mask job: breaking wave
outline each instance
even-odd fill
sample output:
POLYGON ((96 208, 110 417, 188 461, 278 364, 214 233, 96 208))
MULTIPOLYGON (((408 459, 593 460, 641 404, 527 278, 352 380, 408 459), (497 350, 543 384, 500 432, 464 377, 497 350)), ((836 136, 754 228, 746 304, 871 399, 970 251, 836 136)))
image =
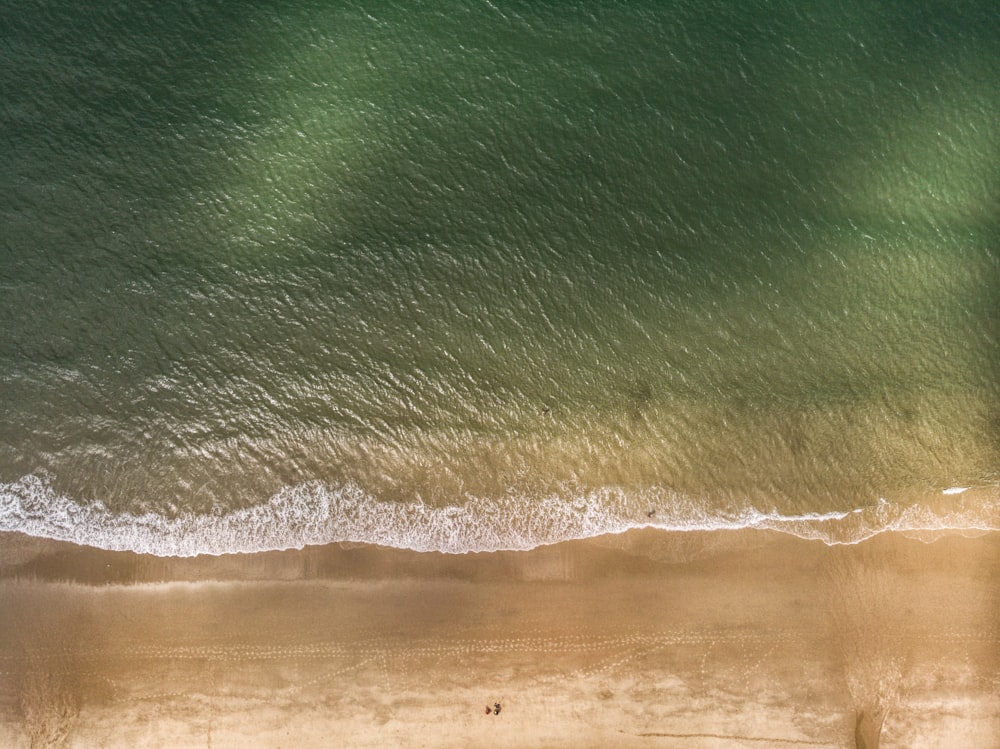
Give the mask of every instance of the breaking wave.
MULTIPOLYGON (((468 497, 462 506, 435 507, 420 502, 398 503, 379 501, 356 485, 334 486, 315 481, 284 488, 263 504, 222 514, 165 516, 157 513, 134 514, 113 512, 100 502, 81 504, 55 491, 45 479, 28 475, 15 482, 0 484, 0 530, 113 550, 169 556, 260 552, 339 542, 356 542, 423 551, 458 553, 529 549, 562 541, 619 533, 640 527, 677 531, 769 529, 831 544, 853 544, 884 531, 916 533, 1000 531, 1000 499, 993 489, 985 500, 980 492, 968 502, 951 503, 947 510, 884 501, 848 512, 786 516, 749 509, 729 513, 708 511, 687 498, 665 490, 651 489, 638 500, 619 488, 609 488, 572 497, 550 496, 528 498, 512 494, 497 498, 468 497), (652 505, 658 509, 652 513, 640 509, 652 505)), ((958 494, 964 487, 941 492, 958 494)))

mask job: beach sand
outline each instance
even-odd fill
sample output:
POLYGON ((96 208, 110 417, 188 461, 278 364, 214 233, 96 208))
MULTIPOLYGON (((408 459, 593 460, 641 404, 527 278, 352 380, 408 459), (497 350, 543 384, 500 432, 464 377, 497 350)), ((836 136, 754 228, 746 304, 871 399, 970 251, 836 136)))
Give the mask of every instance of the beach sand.
POLYGON ((0 745, 106 747, 667 747, 872 746, 881 732, 881 747, 1000 747, 1000 535, 943 538, 931 543, 887 533, 859 545, 834 547, 762 530, 673 534, 646 530, 518 552, 450 555, 342 545, 252 555, 171 559, 107 552, 9 534, 0 538, 0 745))

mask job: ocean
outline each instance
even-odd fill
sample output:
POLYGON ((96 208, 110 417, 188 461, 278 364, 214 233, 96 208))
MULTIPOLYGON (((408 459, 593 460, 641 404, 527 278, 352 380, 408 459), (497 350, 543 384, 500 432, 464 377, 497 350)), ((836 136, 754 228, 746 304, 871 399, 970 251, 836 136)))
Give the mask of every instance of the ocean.
POLYGON ((674 530, 761 527, 846 544, 885 531, 966 533, 1000 528, 1000 8, 994 0, 931 2, 480 0, 80 3, 27 0, 0 9, 0 530, 162 555, 259 551, 341 541, 450 552, 516 549, 647 526, 674 530))

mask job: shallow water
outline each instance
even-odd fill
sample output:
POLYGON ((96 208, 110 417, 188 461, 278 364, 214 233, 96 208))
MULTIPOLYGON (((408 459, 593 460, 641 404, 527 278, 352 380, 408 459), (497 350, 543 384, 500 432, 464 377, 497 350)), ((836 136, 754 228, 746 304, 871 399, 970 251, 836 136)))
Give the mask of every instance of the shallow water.
POLYGON ((991 1, 933 10, 861 3, 499 3, 426 1, 413 3, 131 4, 98 9, 40 2, 0 11, 3 66, 0 299, 0 529, 160 553, 265 549, 344 539, 453 551, 526 546, 647 524, 680 529, 768 524, 830 540, 855 540, 883 528, 1000 528, 1000 130, 1000 16, 991 1))

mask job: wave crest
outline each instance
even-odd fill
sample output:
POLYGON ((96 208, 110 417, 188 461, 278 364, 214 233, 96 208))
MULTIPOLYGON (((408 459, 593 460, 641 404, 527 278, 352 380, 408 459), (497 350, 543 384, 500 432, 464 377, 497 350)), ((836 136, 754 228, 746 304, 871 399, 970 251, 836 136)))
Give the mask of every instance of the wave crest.
POLYGON ((884 531, 919 533, 992 531, 1000 529, 1000 502, 995 491, 942 511, 921 505, 902 505, 885 501, 849 512, 784 516, 751 508, 734 512, 712 512, 684 497, 663 489, 651 489, 638 500, 613 487, 574 496, 525 497, 513 494, 497 498, 468 497, 462 506, 434 507, 421 502, 393 503, 378 500, 356 485, 333 486, 317 481, 284 488, 263 504, 222 514, 167 516, 155 513, 114 513, 102 503, 81 504, 55 491, 45 479, 31 475, 0 486, 0 530, 114 550, 169 556, 260 552, 339 542, 356 542, 423 551, 458 553, 529 549, 562 541, 624 532, 633 528, 650 527, 671 531, 769 529, 831 544, 856 543, 884 531), (652 517, 639 508, 657 506, 652 517))

